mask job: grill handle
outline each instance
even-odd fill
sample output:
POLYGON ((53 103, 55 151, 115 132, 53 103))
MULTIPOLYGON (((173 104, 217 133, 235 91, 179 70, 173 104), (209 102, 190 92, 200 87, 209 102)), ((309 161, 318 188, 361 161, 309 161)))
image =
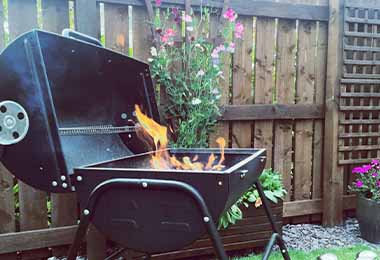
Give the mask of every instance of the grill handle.
POLYGON ((97 39, 93 37, 87 35, 68 28, 62 31, 62 35, 68 38, 72 38, 89 43, 102 47, 104 47, 101 42, 97 39))

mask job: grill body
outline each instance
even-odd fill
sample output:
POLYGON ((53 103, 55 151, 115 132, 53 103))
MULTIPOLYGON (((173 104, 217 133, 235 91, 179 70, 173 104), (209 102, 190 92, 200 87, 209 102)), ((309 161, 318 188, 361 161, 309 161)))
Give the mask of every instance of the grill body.
MULTIPOLYGON (((150 253, 156 253, 179 249, 193 242, 206 232, 201 213, 191 197, 175 190, 150 190, 141 186, 134 188, 116 188, 107 190, 99 199, 96 206, 93 221, 97 228, 113 240, 129 248, 150 253)), ((136 155, 117 160, 81 168, 75 170, 75 180, 80 179, 75 184, 80 200, 81 208, 86 208, 90 194, 100 183, 116 178, 166 180, 173 180, 188 184, 196 189, 204 199, 210 211, 213 220, 217 220, 224 211, 230 208, 233 203, 257 180, 265 164, 264 158, 265 150, 249 149, 226 149, 226 169, 222 171, 210 171, 160 170, 148 169, 151 153, 136 155)), ((213 152, 218 155, 219 151, 211 149, 169 149, 170 154, 179 157, 199 155, 201 161, 207 161, 207 157, 213 152)))

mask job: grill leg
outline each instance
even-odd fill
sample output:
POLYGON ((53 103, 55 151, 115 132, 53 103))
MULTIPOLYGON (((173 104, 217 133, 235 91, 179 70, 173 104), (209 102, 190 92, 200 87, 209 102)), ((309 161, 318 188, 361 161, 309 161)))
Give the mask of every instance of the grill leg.
POLYGON ((83 211, 80 219, 80 223, 77 229, 74 240, 73 244, 70 247, 67 260, 74 260, 76 259, 78 250, 83 239, 86 234, 93 212, 92 210, 88 211, 83 211))
POLYGON ((260 181, 257 181, 255 184, 262 202, 264 209, 269 220, 273 231, 274 233, 271 238, 266 249, 262 259, 267 260, 268 259, 273 247, 274 241, 276 241, 280 248, 282 255, 285 260, 291 260, 284 242, 280 234, 281 234, 280 231, 276 225, 273 216, 272 212, 267 199, 263 191, 260 181))

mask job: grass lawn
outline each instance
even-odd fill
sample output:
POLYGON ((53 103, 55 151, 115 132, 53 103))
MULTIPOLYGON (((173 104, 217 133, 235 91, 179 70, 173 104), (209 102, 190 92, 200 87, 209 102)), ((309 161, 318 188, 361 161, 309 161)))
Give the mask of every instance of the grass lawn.
MULTIPOLYGON (((359 245, 355 246, 347 247, 343 248, 327 249, 322 249, 306 252, 295 250, 290 250, 289 252, 292 260, 312 260, 317 259, 317 257, 325 253, 332 253, 338 256, 338 260, 355 260, 358 253, 364 250, 370 250, 377 253, 380 257, 380 249, 375 250, 363 245, 359 245)), ((261 260, 261 254, 256 256, 249 256, 245 257, 235 258, 235 260, 261 260)), ((279 252, 276 252, 271 254, 270 260, 284 260, 279 252)), ((379 256, 376 260, 380 260, 379 256)))

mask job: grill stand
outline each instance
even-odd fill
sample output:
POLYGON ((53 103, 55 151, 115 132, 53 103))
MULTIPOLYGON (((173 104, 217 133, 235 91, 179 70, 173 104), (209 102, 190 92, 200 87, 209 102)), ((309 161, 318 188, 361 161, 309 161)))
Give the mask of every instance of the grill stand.
MULTIPOLYGON (((79 247, 86 233, 88 227, 96 210, 97 202, 103 193, 110 189, 118 187, 131 188, 138 188, 156 190, 165 190, 178 191, 186 194, 193 199, 202 215, 204 224, 211 239, 218 259, 224 260, 228 260, 228 258, 222 244, 221 240, 206 204, 203 198, 198 191, 191 186, 183 182, 167 180, 141 179, 116 178, 102 182, 91 192, 86 209, 83 210, 78 228, 75 237, 74 241, 69 250, 68 256, 67 260, 75 260, 76 258, 79 247)), ((282 255, 285 260, 291 260, 284 242, 276 225, 266 197, 259 181, 254 184, 256 186, 267 216, 271 225, 273 233, 267 245, 263 255, 263 260, 268 260, 275 243, 279 245, 282 255)), ((120 249, 107 259, 112 259, 125 251, 125 249, 120 249)))
POLYGON ((87 208, 83 210, 78 228, 75 237, 74 241, 70 248, 67 260, 75 260, 79 247, 86 233, 89 224, 96 210, 97 202, 103 193, 110 189, 118 187, 127 188, 136 188, 156 190, 167 190, 180 192, 185 194, 193 199, 198 209, 203 217, 204 224, 211 239, 218 258, 222 260, 228 260, 227 256, 213 220, 205 202, 203 198, 198 191, 191 186, 183 182, 166 180, 140 179, 116 178, 101 182, 91 193, 87 204, 87 208))

